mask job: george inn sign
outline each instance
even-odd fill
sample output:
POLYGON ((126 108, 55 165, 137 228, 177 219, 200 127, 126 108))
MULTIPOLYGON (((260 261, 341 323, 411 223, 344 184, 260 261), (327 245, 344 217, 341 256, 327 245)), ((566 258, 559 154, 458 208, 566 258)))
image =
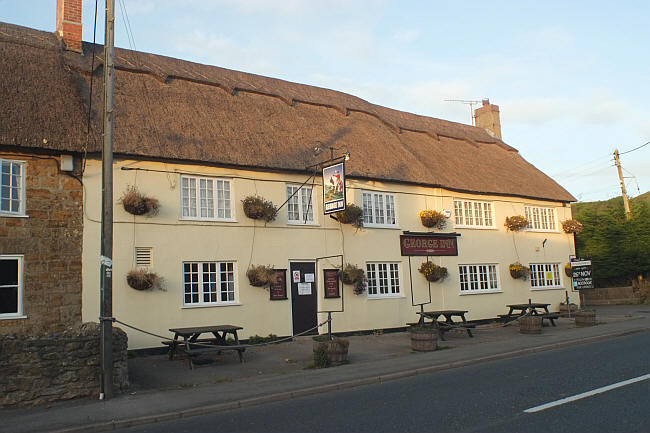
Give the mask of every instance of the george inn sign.
POLYGON ((400 235, 401 256, 458 256, 457 237, 461 235, 455 233, 443 234, 432 233, 420 234, 407 234, 400 235))

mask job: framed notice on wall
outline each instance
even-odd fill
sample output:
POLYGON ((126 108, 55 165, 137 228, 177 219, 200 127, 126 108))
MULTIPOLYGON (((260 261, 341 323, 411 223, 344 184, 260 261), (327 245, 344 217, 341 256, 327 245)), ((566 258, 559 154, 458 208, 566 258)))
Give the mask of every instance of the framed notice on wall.
POLYGON ((340 296, 339 272, 338 269, 324 269, 324 298, 339 298, 340 296))
POLYGON ((270 286, 270 300, 287 300, 286 274, 286 269, 275 269, 275 276, 270 286))

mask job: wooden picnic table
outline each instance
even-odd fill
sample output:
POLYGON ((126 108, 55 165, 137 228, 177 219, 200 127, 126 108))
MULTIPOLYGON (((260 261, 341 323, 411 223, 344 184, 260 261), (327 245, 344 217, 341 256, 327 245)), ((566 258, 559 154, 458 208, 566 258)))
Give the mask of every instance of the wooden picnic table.
POLYGON ((473 337, 470 329, 475 327, 475 324, 471 323, 466 320, 465 315, 468 311, 466 310, 439 310, 437 311, 427 311, 417 312, 420 317, 418 324, 424 326, 430 325, 438 329, 438 332, 441 340, 445 341, 444 333, 455 327, 462 328, 466 330, 469 337, 473 337), (462 320, 459 322, 455 322, 452 317, 458 317, 462 320), (424 320, 429 319, 429 324, 424 320), (444 321, 439 320, 444 317, 444 321))
POLYGON ((555 319, 559 318, 559 313, 550 313, 548 307, 551 305, 547 303, 536 303, 528 302, 530 303, 514 304, 510 304, 506 305, 509 309, 508 313, 500 316, 506 320, 511 319, 515 319, 525 315, 538 316, 542 317, 542 324, 546 319, 554 326, 556 326, 555 319))
POLYGON ((192 368, 192 357, 201 353, 213 351, 219 353, 224 350, 234 350, 238 352, 240 362, 243 362, 243 353, 246 349, 239 342, 237 331, 244 328, 234 325, 224 324, 226 325, 219 325, 195 327, 175 328, 168 329, 174 333, 174 339, 163 341, 163 344, 169 345, 169 360, 173 359, 174 355, 179 351, 186 353, 190 358, 190 368, 192 368), (228 334, 232 336, 235 344, 229 344, 227 341, 228 334), (204 334, 212 334, 207 338, 200 338, 204 334))

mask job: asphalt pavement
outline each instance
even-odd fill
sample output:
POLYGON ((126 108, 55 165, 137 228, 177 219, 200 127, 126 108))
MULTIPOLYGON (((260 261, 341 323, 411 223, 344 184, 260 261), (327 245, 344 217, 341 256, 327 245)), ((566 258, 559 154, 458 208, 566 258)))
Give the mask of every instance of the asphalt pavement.
POLYGON ((596 307, 598 326, 577 328, 572 319, 560 318, 556 327, 545 327, 540 335, 520 335, 516 326, 484 325, 473 330, 474 338, 469 338, 463 330, 446 333, 447 341, 439 341, 439 351, 420 353, 411 351, 408 334, 403 332, 350 336, 349 363, 341 366, 321 369, 312 368, 312 343, 309 337, 298 338, 293 341, 248 349, 244 355, 245 363, 240 364, 236 353, 226 352, 191 370, 184 360, 169 361, 164 355, 134 357, 129 362, 131 388, 129 392, 107 401, 80 399, 51 405, 47 407, 0 409, 0 432, 57 432, 106 431, 274 402, 335 390, 346 389, 496 360, 599 341, 650 330, 650 306, 644 305, 596 307))

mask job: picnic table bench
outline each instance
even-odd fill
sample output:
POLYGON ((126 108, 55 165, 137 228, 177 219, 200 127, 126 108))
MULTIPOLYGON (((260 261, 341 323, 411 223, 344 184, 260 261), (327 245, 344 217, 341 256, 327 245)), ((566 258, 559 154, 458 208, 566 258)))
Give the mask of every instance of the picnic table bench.
POLYGON ((430 325, 438 329, 438 332, 441 339, 445 342, 444 333, 454 328, 464 328, 469 336, 473 338, 471 331, 471 329, 476 327, 475 323, 468 322, 465 317, 466 310, 440 310, 438 311, 427 311, 417 312, 420 317, 418 324, 422 326, 430 325), (459 322, 455 322, 452 317, 458 317, 462 320, 459 322), (446 319, 443 321, 439 320, 442 316, 446 319), (424 320, 429 319, 429 324, 424 320))
POLYGON ((533 316, 538 316, 542 318, 542 324, 544 325, 545 320, 548 320, 552 326, 556 326, 555 320, 559 318, 559 313, 553 313, 549 312, 548 308, 550 304, 544 303, 536 303, 528 302, 530 303, 514 304, 510 304, 506 305, 509 309, 508 313, 503 315, 499 315, 499 317, 506 320, 518 318, 527 314, 533 316))
POLYGON ((203 353, 210 352, 220 353, 227 350, 237 351, 241 363, 243 363, 243 353, 247 348, 240 344, 238 338, 237 331, 243 329, 242 327, 233 325, 216 325, 212 326, 177 328, 168 329, 175 334, 173 340, 165 340, 161 343, 169 346, 169 359, 172 360, 177 352, 181 352, 185 353, 189 359, 190 368, 193 368, 193 358, 203 353), (235 344, 229 344, 227 340, 228 335, 232 336, 235 344), (211 338, 200 338, 202 334, 211 334, 211 338))

